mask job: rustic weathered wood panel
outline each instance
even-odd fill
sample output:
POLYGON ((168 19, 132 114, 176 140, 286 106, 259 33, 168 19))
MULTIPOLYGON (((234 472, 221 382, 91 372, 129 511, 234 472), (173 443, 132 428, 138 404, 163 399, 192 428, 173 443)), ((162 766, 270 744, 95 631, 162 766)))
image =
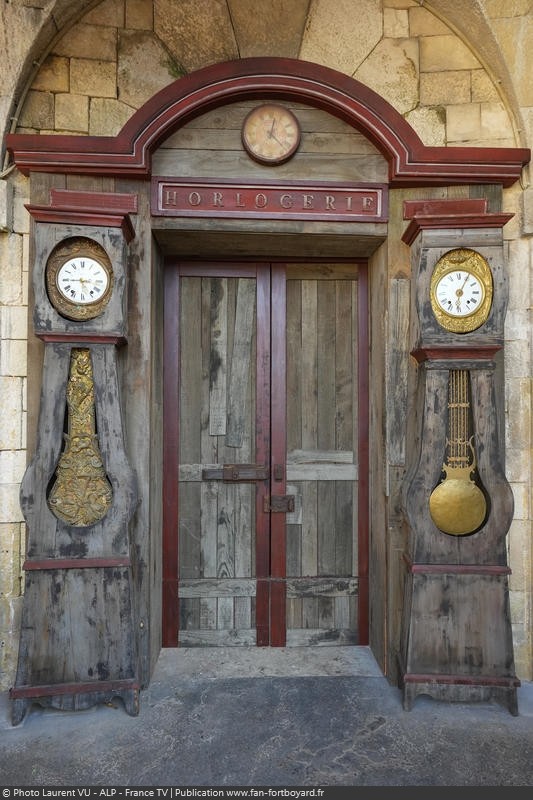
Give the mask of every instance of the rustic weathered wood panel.
MULTIPOLYGON (((357 554, 356 541, 357 519, 356 489, 358 476, 356 431, 357 427, 357 317, 356 284, 352 270, 349 280, 336 279, 335 268, 331 265, 319 278, 304 279, 305 270, 294 271, 302 278, 291 278, 287 283, 287 438, 288 442, 287 473, 296 502, 294 511, 287 520, 287 644, 357 642, 357 554), (352 587, 350 591, 338 592, 340 583, 352 587)), ((341 267, 343 279, 347 271, 341 267)))
POLYGON ((253 598, 255 594, 254 567, 255 504, 253 484, 227 484, 220 481, 202 479, 202 470, 232 463, 253 463, 255 433, 255 391, 253 385, 255 370, 255 281, 248 278, 203 277, 181 277, 180 452, 180 584, 180 644, 207 644, 212 641, 240 643, 249 639, 255 628, 253 598), (247 586, 242 592, 229 591, 229 586, 247 586))
MULTIPOLYGON (((262 177, 272 178, 270 169, 251 160, 243 150, 241 139, 241 126, 246 115, 257 102, 250 102, 229 105, 203 115, 188 123, 166 140, 153 156, 153 174, 168 176, 255 179, 262 177)), ((300 121, 302 134, 299 150, 289 162, 276 167, 276 179, 282 180, 386 182, 388 178, 387 161, 368 140, 346 123, 318 109, 288 103, 300 121)))
MULTIPOLYGON (((255 420, 255 281, 249 278, 200 277, 181 277, 181 330, 180 405, 181 429, 188 428, 180 440, 180 644, 246 643, 255 627, 255 484, 206 479, 203 470, 220 470, 223 464, 254 464, 255 420), (226 372, 225 397, 219 400, 213 390, 222 361, 226 372), (225 434, 213 433, 210 418, 214 413, 226 423, 225 434), (223 329, 225 344, 221 349, 219 334, 223 329)), ((286 618, 289 628, 304 631, 289 637, 289 643, 357 641, 357 457, 358 327, 356 271, 340 265, 337 276, 333 263, 310 279, 292 279, 286 282, 287 432, 286 478, 290 481, 286 491, 295 497, 295 510, 286 515, 286 571, 289 577, 286 618), (296 584, 301 588, 311 580, 311 588, 295 592, 296 584)), ((276 364, 271 379, 276 380, 276 364)))

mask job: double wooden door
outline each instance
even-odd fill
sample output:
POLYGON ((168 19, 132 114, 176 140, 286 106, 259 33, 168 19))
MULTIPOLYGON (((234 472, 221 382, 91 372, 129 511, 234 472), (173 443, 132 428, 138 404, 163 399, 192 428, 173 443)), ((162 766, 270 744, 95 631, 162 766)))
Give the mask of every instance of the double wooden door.
POLYGON ((367 293, 366 264, 168 263, 165 269, 163 642, 167 646, 250 644, 266 645, 367 644, 368 619, 368 506, 367 293))

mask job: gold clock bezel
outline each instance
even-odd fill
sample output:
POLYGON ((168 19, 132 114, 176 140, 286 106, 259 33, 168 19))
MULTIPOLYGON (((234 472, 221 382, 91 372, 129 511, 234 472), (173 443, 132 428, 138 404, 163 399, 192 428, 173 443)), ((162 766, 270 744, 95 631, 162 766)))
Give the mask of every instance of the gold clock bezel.
POLYGON ((293 157, 299 146, 301 138, 301 131, 300 124, 295 114, 285 106, 277 103, 264 103, 253 108, 247 115, 242 123, 241 137, 243 146, 252 159, 261 164, 273 166, 283 164, 293 157), (258 116, 269 113, 290 120, 294 126, 295 135, 290 148, 276 155, 268 156, 262 149, 262 141, 252 136, 252 129, 258 116))
POLYGON ((446 253, 440 258, 435 266, 431 277, 430 290, 430 298, 432 311, 439 325, 447 331, 455 333, 467 333, 476 330, 484 324, 488 318, 492 306, 493 294, 493 282, 492 273, 486 260, 481 254, 474 250, 465 248, 457 248, 446 253), (461 317, 448 314, 437 301, 437 289, 442 279, 447 275, 457 269, 468 272, 477 278, 482 287, 484 295, 480 306, 461 317))
POLYGON ((50 302, 60 315, 70 320, 77 321, 84 321, 93 319, 102 314, 111 297, 114 283, 114 275, 111 261, 105 250, 98 242, 86 237, 73 237, 62 242, 54 249, 48 259, 46 266, 46 288, 50 302), (103 295, 92 303, 83 304, 74 302, 65 297, 58 288, 57 277, 60 270, 69 260, 83 256, 96 260, 108 275, 108 285, 103 295))

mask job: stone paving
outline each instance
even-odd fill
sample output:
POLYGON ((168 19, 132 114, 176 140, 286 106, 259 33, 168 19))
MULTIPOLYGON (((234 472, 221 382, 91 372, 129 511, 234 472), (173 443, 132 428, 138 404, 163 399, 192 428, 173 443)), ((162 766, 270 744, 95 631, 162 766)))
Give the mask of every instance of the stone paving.
POLYGON ((187 787, 264 786, 533 786, 533 683, 523 684, 519 691, 519 717, 494 704, 445 704, 421 696, 410 712, 403 711, 400 692, 385 680, 367 648, 331 647, 274 650, 245 648, 162 650, 150 687, 142 692, 139 717, 129 717, 120 702, 81 712, 67 713, 33 707, 19 727, 11 727, 7 692, 0 697, 0 786, 180 786, 187 787))

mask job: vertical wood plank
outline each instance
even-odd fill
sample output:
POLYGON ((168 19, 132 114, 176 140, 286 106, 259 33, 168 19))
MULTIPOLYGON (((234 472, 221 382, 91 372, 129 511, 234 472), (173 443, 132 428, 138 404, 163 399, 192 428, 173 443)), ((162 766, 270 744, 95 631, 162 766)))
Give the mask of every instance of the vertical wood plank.
POLYGON ((335 361, 335 418, 336 422, 335 441, 335 449, 342 450, 354 450, 354 410, 353 406, 354 380, 354 367, 353 356, 357 346, 356 331, 352 327, 353 309, 353 289, 355 282, 335 281, 336 300, 335 361))
POLYGON ((219 503, 217 519, 217 578, 231 578, 235 577, 235 503, 234 503, 236 487, 231 485, 221 485, 219 491, 219 503))
POLYGON ((234 619, 233 610, 234 612, 233 598, 229 597, 218 597, 217 606, 217 630, 232 630, 234 627, 234 619))
MULTIPOLYGON (((200 416, 200 454, 199 463, 218 463, 218 437, 210 434, 210 366, 211 344, 211 297, 212 291, 211 278, 198 278, 193 279, 200 281, 201 303, 201 349, 197 356, 201 359, 202 377, 200 416)), ((219 485, 213 482, 201 482, 200 512, 201 516, 199 577, 215 577, 217 573, 217 539, 218 499, 219 485)), ((210 620, 211 627, 216 628, 216 600, 205 610, 206 620, 210 620)))
MULTIPOLYGON (((301 282, 302 304, 302 377, 301 388, 302 448, 310 450, 317 449, 317 331, 317 280, 305 280, 301 282)), ((317 575, 318 543, 317 514, 318 491, 316 482, 309 482, 303 486, 302 501, 302 574, 307 575, 317 575)), ((316 627, 313 621, 316 616, 313 602, 305 597, 303 604, 304 626, 309 627, 316 627)))
MULTIPOLYGON (((286 431, 286 277, 285 265, 272 266, 271 279, 272 313, 271 322, 271 352, 272 364, 276 367, 272 371, 271 396, 271 472, 272 478, 270 488, 271 496, 282 496, 286 494, 286 454, 287 450, 286 431)), ((272 514, 270 520, 271 542, 270 569, 271 577, 277 579, 286 577, 286 514, 272 514)), ((271 584, 271 645, 276 646, 284 646, 286 642, 286 581, 277 580, 271 584)))
MULTIPOLYGON (((259 264, 257 268, 256 299, 256 330, 257 340, 256 349, 257 353, 256 364, 256 457, 258 463, 270 464, 270 384, 271 364, 270 341, 271 300, 270 281, 270 268, 259 264)), ((256 633, 258 646, 267 646, 270 642, 270 544, 269 515, 264 512, 263 503, 269 491, 269 481, 256 482, 256 609, 256 633)))
POLYGON ((286 286, 287 319, 286 324, 287 382, 287 447, 289 451, 302 448, 302 427, 301 402, 302 390, 301 386, 302 376, 302 305, 301 280, 288 280, 286 286))
MULTIPOLYGON (((201 406, 202 379, 201 358, 201 281, 197 278, 180 277, 180 362, 179 376, 180 396, 179 400, 180 438, 179 463, 197 463, 201 456, 201 428, 198 410, 201 406)), ((182 482, 180 488, 179 513, 179 554, 180 568, 179 573, 181 578, 199 578, 201 526, 200 513, 200 486, 182 482)))
POLYGON ((163 646, 176 646, 178 641, 179 616, 178 605, 178 573, 179 535, 178 489, 179 459, 179 385, 178 381, 179 347, 179 314, 175 313, 179 305, 179 276, 176 269, 167 269, 165 273, 164 340, 164 363, 173 365, 173 369, 165 370, 163 385, 164 442, 163 503, 163 546, 164 550, 163 569, 163 607, 162 638, 163 646))
POLYGON ((302 449, 316 449, 318 444, 317 439, 318 434, 317 429, 317 281, 301 281, 302 301, 302 354, 301 358, 302 366, 302 389, 301 398, 302 402, 300 411, 302 422, 302 449))
POLYGON ((358 569, 359 581, 358 614, 359 645, 368 645, 369 613, 369 541, 368 537, 369 525, 369 346, 368 323, 368 265, 361 265, 359 270, 357 307, 358 313, 358 445, 359 478, 358 483, 358 569))
POLYGON ((393 279, 390 284, 389 315, 389 337, 387 365, 387 383, 388 387, 386 416, 387 426, 387 442, 389 454, 390 465, 403 465, 405 461, 405 422, 407 415, 407 386, 408 364, 409 355, 405 344, 409 338, 410 281, 403 279, 393 279))
MULTIPOLYGON (((290 451, 302 448, 302 417, 301 413, 302 401, 302 298, 301 280, 286 280, 286 301, 287 305, 286 316, 287 398, 286 402, 287 416, 287 449, 290 451)), ((302 544, 303 524, 286 524, 287 546, 287 576, 302 576, 302 544)), ((287 629, 302 628, 302 600, 298 598, 287 598, 287 629)), ((303 493, 301 484, 297 489, 301 498, 303 493)))
MULTIPOLYGON (((336 297, 334 281, 322 281, 317 288, 317 379, 315 390, 317 401, 317 442, 319 450, 335 450, 336 407, 335 386, 336 366, 335 315, 336 297)), ((316 574, 321 575, 333 574, 335 569, 335 484, 327 481, 319 481, 317 485, 318 508, 317 529, 317 563, 316 574)))
POLYGON ((209 428, 211 435, 222 435, 226 433, 227 417, 227 284, 227 278, 211 278, 211 338, 209 382, 210 380, 209 428))
POLYGON ((215 630, 217 626, 217 599, 214 597, 202 597, 199 601, 199 626, 201 630, 215 630))
POLYGON ((253 320, 255 315, 255 281, 248 279, 240 279, 238 281, 231 365, 229 381, 228 404, 228 422, 226 438, 226 446, 240 448, 243 443, 247 413, 250 409, 247 400, 247 392, 251 365, 253 320))
POLYGON ((217 573, 217 557, 216 538, 218 511, 218 486, 213 482, 202 482, 200 490, 200 501, 201 505, 200 510, 201 517, 200 548, 200 560, 198 577, 216 577, 217 573))
POLYGON ((234 618, 234 625, 236 630, 248 629, 251 628, 251 607, 250 598, 246 597, 234 597, 234 610, 233 614, 234 618))

